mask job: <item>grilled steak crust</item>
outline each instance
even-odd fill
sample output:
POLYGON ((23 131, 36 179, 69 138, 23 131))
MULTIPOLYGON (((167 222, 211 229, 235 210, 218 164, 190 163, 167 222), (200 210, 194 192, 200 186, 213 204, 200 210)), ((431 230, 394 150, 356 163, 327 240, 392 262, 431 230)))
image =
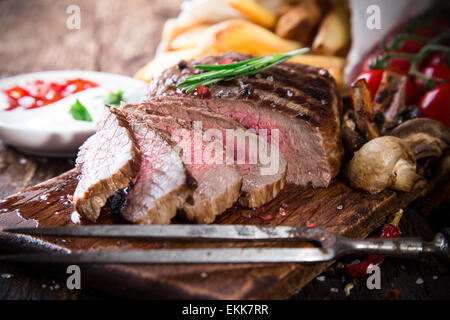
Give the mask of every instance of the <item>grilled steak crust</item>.
POLYGON ((97 123, 97 132, 87 140, 80 148, 76 162, 76 166, 80 172, 78 184, 74 194, 74 201, 76 210, 85 218, 94 222, 99 217, 101 209, 105 204, 108 198, 117 191, 126 187, 133 181, 137 174, 140 164, 140 153, 131 134, 129 125, 121 111, 111 107, 106 107, 104 119, 97 123))
POLYGON ((148 113, 137 105, 122 105, 121 108, 128 118, 133 118, 140 119, 149 123, 158 128, 168 131, 183 150, 183 155, 185 160, 189 165, 193 176, 196 180, 198 185, 193 195, 193 202, 187 202, 183 205, 183 209, 188 219, 200 223, 209 223, 213 222, 216 216, 222 213, 236 202, 239 196, 242 182, 242 177, 239 172, 234 166, 225 164, 225 152, 224 147, 220 141, 216 140, 205 141, 205 137, 203 131, 195 128, 189 122, 168 116, 162 116, 148 113), (195 137, 196 134, 203 139, 196 144, 195 137), (194 155, 195 152, 202 157, 199 162, 194 155), (213 155, 207 154, 207 150, 215 150, 213 155))
POLYGON ((166 70, 152 81, 149 88, 148 101, 157 99, 187 107, 193 106, 205 108, 232 117, 246 127, 256 129, 280 129, 280 149, 287 159, 289 164, 287 178, 288 182, 304 185, 311 183, 313 186, 324 187, 328 186, 332 178, 338 174, 343 154, 340 129, 340 118, 342 102, 336 83, 326 70, 304 65, 285 63, 274 66, 255 75, 247 76, 228 81, 222 81, 208 86, 212 98, 207 99, 197 96, 195 92, 187 94, 175 86, 188 76, 200 73, 200 70, 193 68, 197 64, 213 64, 229 58, 239 62, 252 56, 234 53, 228 53, 223 55, 206 57, 179 64, 166 70))
POLYGON ((191 175, 190 171, 182 159, 182 151, 172 139, 169 133, 153 126, 147 122, 136 118, 128 118, 133 136, 141 152, 141 166, 133 187, 128 191, 127 202, 121 213, 124 218, 131 222, 139 224, 169 224, 171 219, 175 216, 177 209, 181 208, 187 199, 193 195, 193 191, 196 187, 197 183, 191 175))
MULTIPOLYGON (((240 206, 255 208, 261 206, 275 198, 285 185, 287 168, 287 162, 283 155, 276 150, 278 156, 277 163, 274 162, 274 170, 271 171, 263 169, 268 169, 269 165, 261 163, 259 160, 253 164, 245 163, 240 164, 235 158, 234 150, 230 150, 230 156, 234 162, 237 162, 237 167, 243 177, 241 192, 239 199, 240 206)), ((217 138, 222 140, 223 144, 227 147, 227 131, 231 131, 239 141, 244 141, 248 139, 249 143, 262 147, 265 143, 257 135, 250 131, 231 118, 211 111, 206 109, 191 107, 183 107, 169 101, 164 100, 140 104, 139 108, 149 113, 164 115, 170 115, 174 117, 188 121, 192 125, 196 122, 200 122, 203 130, 209 130, 211 129, 220 134, 217 138)), ((237 149, 249 147, 247 145, 243 146, 236 143, 237 149)), ((247 160, 249 151, 241 149, 240 151, 246 154, 247 160)), ((266 153, 272 155, 272 149, 266 153)))

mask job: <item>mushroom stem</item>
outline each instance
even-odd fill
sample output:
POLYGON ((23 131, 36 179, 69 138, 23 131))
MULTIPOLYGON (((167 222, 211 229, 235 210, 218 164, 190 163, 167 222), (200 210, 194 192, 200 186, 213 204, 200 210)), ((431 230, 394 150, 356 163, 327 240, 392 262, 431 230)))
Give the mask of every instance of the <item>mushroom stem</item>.
POLYGON ((416 165, 410 161, 407 161, 401 158, 395 165, 393 171, 393 176, 394 180, 391 187, 393 189, 401 191, 409 192, 417 188, 425 186, 426 181, 423 177, 416 173, 416 165))

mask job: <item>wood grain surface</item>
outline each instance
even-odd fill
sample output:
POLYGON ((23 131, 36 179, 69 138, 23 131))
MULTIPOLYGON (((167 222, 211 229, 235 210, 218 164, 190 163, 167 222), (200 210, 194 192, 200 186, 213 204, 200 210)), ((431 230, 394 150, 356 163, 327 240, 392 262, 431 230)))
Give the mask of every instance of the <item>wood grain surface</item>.
MULTIPOLYGON (((98 290, 125 297, 144 298, 243 299, 283 299, 289 297, 323 271, 331 263, 309 264, 226 264, 126 265, 82 266, 83 280, 98 290)), ((420 196, 423 190, 407 193, 397 193, 388 191, 375 195, 371 195, 357 191, 347 186, 345 179, 338 177, 329 187, 316 189, 291 185, 287 185, 275 199, 260 209, 254 210, 235 207, 227 211, 216 219, 216 224, 237 224, 303 226, 309 223, 318 228, 334 232, 347 237, 364 238, 385 221, 387 217, 420 196), (273 215, 273 220, 264 220, 259 217, 273 215), (280 214, 281 206, 284 212, 280 214)), ((20 193, 7 198, 0 203, 0 212, 4 215, 18 213, 24 218, 38 221, 39 226, 51 226, 74 225, 81 223, 70 199, 76 187, 78 171, 72 170, 57 177, 27 189, 20 193)), ((199 242, 177 242, 171 241, 157 242, 134 240, 47 237, 39 239, 38 248, 48 249, 49 245, 58 249, 67 249, 72 252, 85 251, 93 251, 174 248, 194 248, 211 247, 212 245, 199 242)), ((0 237, 4 243, 9 241, 11 247, 29 248, 37 246, 35 241, 29 242, 15 236, 0 233, 0 237)), ((119 216, 105 210, 97 224, 118 224, 126 222, 119 216)), ((429 187, 440 185, 450 177, 449 172, 436 174, 434 179, 429 181, 429 187)), ((243 243, 220 243, 213 247, 249 246, 243 243)), ((284 247, 292 243, 260 243, 265 247, 284 247)))
MULTIPOLYGON (((105 71, 133 75, 138 68, 150 60, 159 41, 163 22, 168 18, 178 15, 180 1, 141 0, 125 1, 101 0, 96 1, 4 0, 0 2, 0 77, 35 71, 63 69, 77 69, 105 71), (73 3, 81 8, 81 29, 71 31, 66 27, 67 7, 73 3)), ((326 281, 314 281, 298 293, 297 291, 328 266, 307 267, 287 265, 281 266, 230 266, 216 265, 203 269, 193 266, 178 268, 141 270, 137 272, 113 266, 110 275, 116 275, 116 284, 112 286, 110 281, 101 280, 98 276, 103 274, 103 270, 89 270, 89 287, 121 296, 142 298, 153 294, 148 292, 148 285, 152 285, 159 296, 173 297, 181 294, 185 297, 206 297, 219 298, 258 297, 265 298, 288 297, 296 291, 295 298, 344 298, 342 268, 334 266, 326 272, 326 281), (144 280, 140 286, 126 286, 129 279, 144 280), (330 286, 338 288, 340 293, 330 292, 330 286)), ((277 200, 291 204, 288 216, 275 218, 270 224, 302 225, 307 221, 350 236, 364 237, 384 221, 389 213, 411 201, 413 194, 399 199, 393 192, 382 193, 377 201, 371 202, 366 196, 344 198, 340 192, 349 188, 337 181, 320 203, 326 203, 323 216, 315 215, 321 207, 317 202, 310 203, 324 191, 287 189, 283 198, 277 200), (341 214, 337 208, 341 203, 350 214, 341 214), (358 201, 366 201, 366 206, 358 206, 358 201), (341 228, 342 223, 348 224, 345 228, 341 228)), ((8 276, 0 278, 0 299, 89 299, 104 297, 98 292, 66 290, 63 282, 55 281, 56 273, 40 270, 0 264, 0 274, 8 276)), ((18 153, 0 143, 0 199, 58 175, 73 167, 73 159, 54 159, 30 157, 18 153)), ((403 287, 405 298, 449 298, 448 271, 432 259, 419 262, 393 262, 384 269, 391 277, 383 278, 383 288, 403 287), (422 289, 413 283, 419 272, 426 273, 426 284, 422 289), (406 264, 408 271, 402 272, 397 271, 406 264), (438 273, 440 281, 433 280, 438 273)), ((414 226, 408 235, 431 235, 432 231, 418 213, 414 213, 404 219, 414 226), (418 232, 416 223, 427 231, 418 232)), ((55 207, 45 208, 46 215, 35 214, 43 225, 57 224, 68 219, 71 208, 65 208, 59 219, 54 220, 55 207)), ((238 214, 233 210, 219 219, 222 222, 262 224, 259 218, 247 218, 248 213, 238 214)), ((356 297, 386 298, 388 290, 367 293, 363 286, 355 288, 356 297)), ((276 203, 271 203, 261 214, 277 211, 276 203)), ((85 246, 70 242, 63 245, 75 248, 85 246)), ((121 247, 126 248, 130 243, 120 243, 121 247)), ((103 243, 93 248, 99 250, 103 243)), ((424 203, 430 207, 428 198, 424 203)), ((52 239, 60 244, 62 240, 52 239)), ((105 246, 115 246, 111 242, 105 246)))

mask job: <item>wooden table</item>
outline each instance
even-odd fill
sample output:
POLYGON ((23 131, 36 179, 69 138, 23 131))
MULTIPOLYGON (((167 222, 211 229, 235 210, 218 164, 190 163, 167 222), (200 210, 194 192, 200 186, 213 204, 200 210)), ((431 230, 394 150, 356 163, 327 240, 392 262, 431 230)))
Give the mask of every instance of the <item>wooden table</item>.
MULTIPOLYGON (((123 1, 103 0, 99 1, 79 0, 60 1, 42 0, 31 1, 23 0, 5 0, 0 2, 0 77, 35 71, 65 69, 97 70, 118 73, 132 76, 138 68, 150 60, 159 41, 162 25, 166 19, 177 15, 180 1, 144 0, 123 1), (71 31, 66 27, 67 7, 74 4, 81 8, 81 29, 71 31)), ((337 263, 324 273, 325 278, 320 277, 295 295, 293 299, 348 298, 352 299, 369 298, 389 298, 397 293, 391 289, 399 289, 403 298, 450 298, 450 275, 448 269, 435 259, 428 259, 420 262, 389 259, 383 265, 382 290, 369 291, 365 285, 365 279, 350 279, 342 267, 343 263, 355 258, 348 258, 337 263), (351 282, 355 285, 348 297, 344 294, 344 287, 351 282), (424 280, 424 284, 415 284, 419 278, 424 280)), ((55 159, 28 157, 0 143, 0 199, 73 168, 74 159, 55 159)), ((71 291, 62 283, 29 269, 23 269, 15 266, 0 264, 0 299, 96 299, 106 297, 86 289, 71 291)), ((429 238, 435 231, 419 213, 410 209, 401 224, 407 235, 418 235, 429 238)), ((431 222, 438 226, 449 225, 448 205, 432 215, 431 222)))

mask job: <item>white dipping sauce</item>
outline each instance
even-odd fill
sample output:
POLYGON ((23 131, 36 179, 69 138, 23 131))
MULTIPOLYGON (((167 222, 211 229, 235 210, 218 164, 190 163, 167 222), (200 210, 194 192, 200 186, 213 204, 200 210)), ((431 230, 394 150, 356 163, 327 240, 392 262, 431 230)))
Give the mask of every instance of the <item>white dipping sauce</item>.
POLYGON ((21 75, 0 80, 0 138, 4 143, 15 147, 23 152, 35 155, 54 156, 75 156, 80 145, 91 135, 96 132, 96 123, 101 117, 106 99, 111 92, 123 91, 122 99, 127 103, 140 103, 144 97, 147 89, 147 83, 132 78, 108 73, 89 71, 49 71, 21 75), (100 86, 81 91, 48 105, 28 110, 22 108, 6 111, 4 110, 9 106, 7 96, 2 91, 17 85, 22 86, 35 80, 52 81, 61 81, 77 78, 94 82, 100 86), (69 110, 78 99, 92 117, 93 121, 83 121, 74 119, 69 110))

